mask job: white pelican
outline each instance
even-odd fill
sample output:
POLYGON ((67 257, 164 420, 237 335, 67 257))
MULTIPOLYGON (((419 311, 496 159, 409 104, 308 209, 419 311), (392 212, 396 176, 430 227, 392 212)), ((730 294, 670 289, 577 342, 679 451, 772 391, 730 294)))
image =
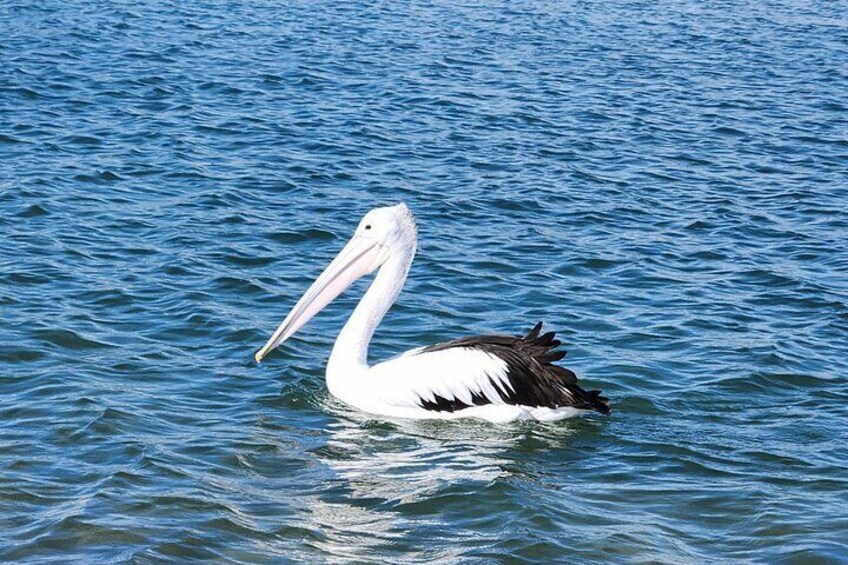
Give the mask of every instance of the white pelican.
POLYGON ((585 391, 578 384, 574 372, 551 363, 565 357, 565 352, 556 350, 560 343, 551 332, 540 335, 541 322, 524 337, 493 335, 468 337, 416 349, 372 366, 367 363, 369 343, 379 323, 395 301, 404 284, 417 248, 417 229, 414 217, 405 204, 373 209, 364 216, 350 241, 310 287, 263 347, 254 355, 257 362, 290 337, 317 313, 358 279, 377 270, 377 275, 337 338, 327 364, 326 381, 330 393, 345 403, 371 414, 393 418, 424 418, 447 419, 473 417, 496 422, 505 422, 522 419, 557 420, 593 410, 606 414, 611 410, 600 391, 585 391))

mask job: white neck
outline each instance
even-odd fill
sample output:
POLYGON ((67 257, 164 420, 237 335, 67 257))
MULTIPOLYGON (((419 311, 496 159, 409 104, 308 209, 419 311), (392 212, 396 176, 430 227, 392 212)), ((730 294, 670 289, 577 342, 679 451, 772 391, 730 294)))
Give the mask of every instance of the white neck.
POLYGON ((393 250, 391 257, 380 268, 372 283, 337 338, 328 361, 326 374, 328 387, 332 391, 342 381, 348 381, 353 374, 365 372, 368 368, 368 348, 372 337, 378 325, 394 303, 403 287, 415 253, 415 247, 393 250))

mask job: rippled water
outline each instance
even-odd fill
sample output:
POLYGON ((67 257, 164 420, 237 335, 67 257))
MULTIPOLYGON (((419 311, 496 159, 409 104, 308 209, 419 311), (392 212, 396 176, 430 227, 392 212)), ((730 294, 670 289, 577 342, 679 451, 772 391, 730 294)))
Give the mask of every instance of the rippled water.
POLYGON ((845 3, 599 2, 455 3, 121 3, 51 1, 6 3, 0 8, 0 305, 0 560, 19 563, 66 562, 377 563, 848 562, 848 26, 845 3), (567 364, 612 399, 614 414, 550 424, 392 423, 369 419, 327 397, 322 371, 333 340, 364 286, 358 285, 260 367, 250 360, 307 285, 342 245, 367 208, 404 200, 418 216, 421 241, 407 288, 375 337, 374 358, 478 331, 523 332, 541 318, 559 330, 570 351, 567 364))

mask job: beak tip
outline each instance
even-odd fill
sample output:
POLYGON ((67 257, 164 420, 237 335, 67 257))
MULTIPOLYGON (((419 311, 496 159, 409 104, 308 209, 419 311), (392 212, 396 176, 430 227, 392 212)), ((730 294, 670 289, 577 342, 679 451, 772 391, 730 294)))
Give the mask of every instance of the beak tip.
POLYGON ((254 356, 254 360, 255 360, 257 364, 261 363, 263 356, 261 351, 257 351, 254 356))

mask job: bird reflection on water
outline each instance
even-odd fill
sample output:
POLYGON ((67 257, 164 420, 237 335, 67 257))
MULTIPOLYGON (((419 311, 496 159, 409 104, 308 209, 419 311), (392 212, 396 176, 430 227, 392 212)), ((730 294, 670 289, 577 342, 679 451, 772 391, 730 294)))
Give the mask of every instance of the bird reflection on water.
MULTIPOLYGON (((469 547, 480 543, 493 545, 498 542, 497 535, 481 540, 474 525, 504 519, 499 515, 498 492, 509 489, 511 479, 518 474, 525 481, 533 473, 532 460, 535 451, 566 447, 575 429, 561 424, 542 425, 517 422, 509 426, 496 426, 485 422, 375 421, 327 396, 324 408, 338 417, 327 426, 327 440, 310 451, 334 487, 324 492, 305 494, 297 505, 306 528, 315 534, 308 543, 325 558, 332 556, 338 563, 366 559, 378 552, 394 552, 413 543, 416 537, 439 537, 450 542, 427 554, 425 559, 449 562, 466 553, 469 547), (491 492, 486 507, 480 507, 464 528, 458 528, 451 515, 458 504, 466 515, 474 505, 481 490, 491 492)), ((398 552, 397 559, 403 563, 409 556, 398 552)))

